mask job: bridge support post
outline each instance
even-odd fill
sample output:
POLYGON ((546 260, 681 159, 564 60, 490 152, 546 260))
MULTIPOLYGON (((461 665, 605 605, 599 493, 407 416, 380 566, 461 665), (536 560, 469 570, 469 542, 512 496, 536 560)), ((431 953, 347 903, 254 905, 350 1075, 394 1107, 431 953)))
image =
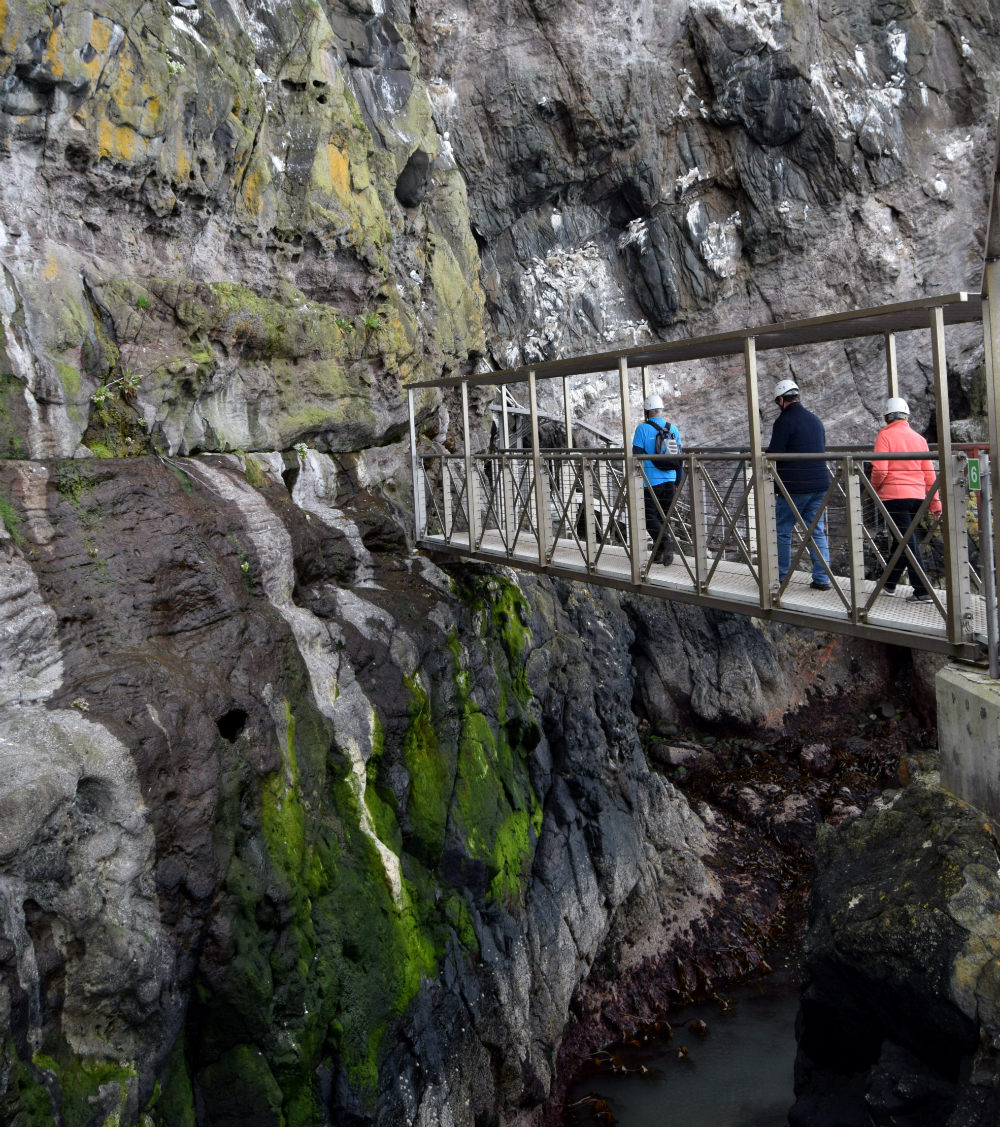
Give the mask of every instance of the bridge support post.
POLYGON ((585 561, 588 572, 593 571, 594 563, 596 556, 596 531, 595 526, 596 516, 594 504, 594 495, 592 475, 593 467, 585 452, 581 454, 581 471, 583 506, 585 561))
POLYGON ((551 538, 551 525, 549 492, 544 481, 543 467, 540 452, 537 402, 536 393, 536 375, 533 369, 528 372, 529 392, 529 406, 531 425, 532 460, 539 566, 546 567, 549 559, 549 545, 551 538))
POLYGON ((983 671, 972 667, 948 664, 936 674, 936 689, 941 783, 944 788, 996 820, 1000 820, 1000 685, 983 671))
POLYGON ((466 487, 465 491, 470 551, 477 551, 479 544, 479 527, 478 492, 475 474, 475 466, 472 454, 469 409, 468 384, 464 381, 461 386, 464 448, 464 459, 466 479, 466 487))
POLYGON ((421 460, 418 455, 415 422, 415 410, 414 393, 412 389, 408 389, 407 394, 412 479, 416 542, 420 542, 426 534, 427 522, 425 487, 421 460))
POLYGON ((642 556, 645 546, 645 527, 644 510, 640 503, 640 487, 636 477, 636 460, 632 454, 632 433, 627 360, 622 356, 619 360, 619 378, 624 455, 625 479, 629 518, 629 549, 632 583, 637 584, 641 581, 642 569, 642 556))
POLYGON ((566 455, 560 462, 559 485, 561 493, 560 503, 565 509, 565 518, 568 525, 563 534, 574 528, 579 516, 579 506, 574 502, 576 477, 573 459, 571 455, 573 448, 573 431, 572 414, 569 391, 569 377, 562 376, 562 387, 565 436, 564 444, 566 455))
POLYGON ((980 527, 982 583, 985 602, 987 646, 990 676, 994 679, 1000 679, 1000 654, 998 648, 997 595, 995 574, 992 505, 991 458, 988 453, 982 456, 986 471, 982 475, 982 502, 980 527))
POLYGON ((942 521, 947 604, 945 608, 947 637, 953 643, 964 641, 971 625, 972 615, 969 597, 971 593, 968 582, 966 522, 964 509, 966 494, 964 483, 956 474, 952 450, 943 311, 942 307, 936 306, 930 311, 934 376, 935 384, 939 491, 942 503, 942 521))
POLYGON ((501 408, 502 450, 499 462, 500 481, 502 500, 501 510, 503 515, 503 541, 510 557, 517 538, 518 528, 515 503, 515 484, 512 466, 507 386, 502 386, 501 391, 501 408))
POLYGON ((856 622, 864 621, 865 592, 864 587, 865 572, 864 561, 864 533, 863 510, 859 474, 863 472, 863 462, 859 464, 852 458, 847 458, 844 467, 845 476, 847 529, 851 594, 852 620, 856 622))
POLYGON ((686 477, 690 491, 692 548, 694 556, 695 578, 698 591, 703 593, 706 589, 708 580, 708 561, 707 540, 708 528, 706 488, 704 470, 701 461, 690 457, 686 460, 687 470, 686 477))
POLYGON ((899 395, 898 371, 895 333, 885 333, 885 345, 887 376, 887 391, 888 397, 895 397, 899 395))
POLYGON ((775 525, 773 488, 763 452, 760 424, 759 401, 755 339, 750 335, 745 339, 744 350, 748 419, 750 440, 758 562, 759 595, 761 609, 771 609, 773 603, 772 592, 777 585, 776 532, 775 525))
MULTIPOLYGON (((990 444, 990 481, 992 528, 1000 530, 1000 260, 996 256, 995 238, 998 232, 993 231, 994 239, 987 248, 987 258, 983 281, 984 298, 983 319, 985 354, 985 378, 987 401, 988 437, 990 444)), ((994 549, 994 564, 998 554, 994 549)))

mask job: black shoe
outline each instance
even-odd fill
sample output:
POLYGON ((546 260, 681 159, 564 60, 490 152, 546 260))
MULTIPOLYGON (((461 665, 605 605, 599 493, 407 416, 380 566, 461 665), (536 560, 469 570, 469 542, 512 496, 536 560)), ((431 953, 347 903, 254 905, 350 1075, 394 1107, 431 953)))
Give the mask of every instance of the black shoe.
POLYGON ((896 584, 885 584, 883 587, 882 592, 887 595, 894 595, 896 591, 896 584))
POLYGON ((914 592, 909 597, 908 601, 927 603, 934 601, 929 593, 920 593, 914 592))
POLYGON ((674 554, 671 550, 670 552, 660 552, 660 561, 662 565, 667 566, 673 565, 674 558, 674 554))
POLYGON ((809 584, 811 589, 819 591, 830 591, 832 587, 831 583, 821 583, 814 581, 809 584))

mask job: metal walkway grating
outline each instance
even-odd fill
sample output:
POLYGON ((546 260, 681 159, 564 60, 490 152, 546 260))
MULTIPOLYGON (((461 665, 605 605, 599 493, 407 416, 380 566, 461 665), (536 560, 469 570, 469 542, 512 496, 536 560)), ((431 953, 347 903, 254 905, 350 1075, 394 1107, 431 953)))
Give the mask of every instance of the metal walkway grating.
MULTIPOLYGON (((818 629, 860 635, 904 646, 951 652, 944 618, 936 603, 909 602, 910 588, 901 583, 892 596, 881 592, 862 621, 853 622, 837 592, 811 590, 809 572, 794 572, 776 607, 761 608, 759 587, 749 566, 731 561, 720 561, 707 591, 699 591, 688 569, 694 570, 694 558, 677 553, 670 567, 654 564, 640 583, 632 583, 630 558, 623 547, 606 544, 597 567, 588 571, 576 546, 556 545, 546 566, 540 566, 536 537, 522 533, 510 555, 497 531, 485 531, 478 551, 470 552, 467 535, 453 533, 449 542, 443 537, 425 536, 421 544, 424 548, 598 584, 637 591, 655 597, 682 601, 818 629)), ((985 599, 973 595, 971 605, 973 617, 972 630, 976 643, 986 644, 985 599)), ((876 584, 864 580, 860 593, 866 601, 876 584)), ((837 577, 838 586, 849 596, 849 580, 837 577)), ((943 605, 946 593, 934 590, 943 605)))

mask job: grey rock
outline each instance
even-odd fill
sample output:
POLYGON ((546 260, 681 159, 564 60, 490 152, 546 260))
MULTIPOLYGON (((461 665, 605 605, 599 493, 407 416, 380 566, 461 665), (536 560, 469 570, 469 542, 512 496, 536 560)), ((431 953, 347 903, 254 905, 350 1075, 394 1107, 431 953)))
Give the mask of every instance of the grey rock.
POLYGON ((799 759, 804 769, 812 773, 823 775, 829 772, 832 765, 832 756, 830 747, 822 743, 815 743, 803 747, 799 755, 799 759))
POLYGON ((821 831, 806 953, 806 981, 798 1024, 799 1051, 796 1066, 796 1105, 789 1117, 792 1124, 826 1122, 833 1116, 846 1123, 864 1123, 866 1113, 875 1122, 937 1123, 985 1125, 992 1114, 992 1066, 981 1067, 981 1046, 996 1037, 997 1022, 992 961, 996 958, 998 935, 992 921, 1000 901, 1000 888, 993 837, 976 813, 935 788, 927 776, 840 827, 821 831))

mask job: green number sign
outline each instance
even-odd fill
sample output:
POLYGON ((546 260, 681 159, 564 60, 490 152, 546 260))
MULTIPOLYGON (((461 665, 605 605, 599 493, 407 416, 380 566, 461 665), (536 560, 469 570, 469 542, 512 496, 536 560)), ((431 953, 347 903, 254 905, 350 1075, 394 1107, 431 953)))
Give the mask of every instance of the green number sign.
POLYGON ((968 483, 970 491, 981 491, 981 485, 980 462, 978 458, 970 458, 968 461, 968 483))

